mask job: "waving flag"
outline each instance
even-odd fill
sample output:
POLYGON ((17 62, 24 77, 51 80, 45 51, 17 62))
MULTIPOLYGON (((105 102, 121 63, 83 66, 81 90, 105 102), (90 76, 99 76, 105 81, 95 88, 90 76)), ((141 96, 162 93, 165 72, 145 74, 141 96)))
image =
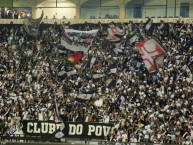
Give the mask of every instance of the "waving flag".
POLYGON ((78 72, 76 70, 72 70, 67 72, 63 70, 59 72, 58 75, 59 76, 64 76, 62 75, 67 74, 67 76, 70 76, 76 74, 78 72))
POLYGON ((123 29, 118 28, 120 27, 112 27, 107 29, 108 33, 108 37, 107 35, 106 39, 113 42, 114 41, 115 42, 121 40, 125 33, 125 30, 123 29))
POLYGON ((78 63, 79 60, 82 59, 83 55, 82 53, 78 52, 71 54, 68 56, 68 60, 71 62, 76 63, 78 63))
POLYGON ((80 51, 81 51, 85 53, 87 52, 92 44, 92 42, 97 34, 98 33, 98 29, 96 30, 86 31, 82 31, 70 29, 66 29, 64 33, 64 35, 61 39, 61 45, 65 47, 67 49, 75 52, 80 51))
POLYGON ((153 21, 154 20, 148 19, 146 23, 145 29, 148 30, 151 28, 153 21))
POLYGON ((148 69, 149 73, 151 73, 156 72, 158 68, 162 66, 163 62, 163 58, 162 60, 164 53, 165 55, 165 50, 153 39, 151 39, 145 42, 141 42, 137 43, 137 46, 142 58, 143 58, 143 60, 147 69, 148 69))
POLYGON ((90 63, 90 67, 91 69, 94 64, 96 60, 95 56, 94 58, 93 56, 90 63))
POLYGON ((25 30, 28 34, 29 35, 36 37, 37 37, 38 33, 38 31, 40 23, 42 20, 44 14, 42 10, 42 13, 40 17, 41 18, 35 19, 29 18, 24 20, 24 28, 25 30))
POLYGON ((76 100, 81 103, 83 103, 91 99, 92 96, 93 98, 94 94, 86 94, 82 93, 80 94, 76 97, 76 100))
POLYGON ((93 74, 93 78, 96 79, 104 77, 104 75, 102 74, 93 74))
POLYGON ((130 43, 134 43, 138 38, 138 37, 139 36, 135 35, 130 39, 130 43))

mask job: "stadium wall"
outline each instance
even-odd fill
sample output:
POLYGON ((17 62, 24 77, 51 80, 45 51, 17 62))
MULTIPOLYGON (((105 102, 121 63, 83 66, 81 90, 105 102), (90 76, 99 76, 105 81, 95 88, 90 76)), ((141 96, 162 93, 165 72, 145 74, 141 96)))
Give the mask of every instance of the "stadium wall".
POLYGON ((141 12, 142 10, 142 18, 148 17, 173 17, 180 16, 180 9, 181 4, 187 3, 189 7, 189 17, 193 17, 193 0, 164 0, 160 1, 156 0, 118 0, 120 1, 114 0, 69 0, 63 1, 59 0, 55 1, 47 0, 1 0, 0 3, 0 7, 31 7, 32 9, 32 13, 34 18, 38 18, 41 13, 41 10, 44 10, 45 14, 44 16, 48 16, 48 19, 52 19, 55 14, 56 19, 62 19, 64 15, 67 19, 77 19, 82 18, 87 19, 91 17, 89 16, 93 16, 98 19, 99 18, 105 18, 105 15, 108 14, 116 15, 122 20, 126 18, 133 18, 134 16, 135 7, 141 5, 142 7, 141 12))

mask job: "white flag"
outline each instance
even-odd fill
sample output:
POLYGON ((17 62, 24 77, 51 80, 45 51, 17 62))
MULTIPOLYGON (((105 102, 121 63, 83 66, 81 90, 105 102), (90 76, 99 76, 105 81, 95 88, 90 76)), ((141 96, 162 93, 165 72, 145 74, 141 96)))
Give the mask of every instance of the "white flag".
POLYGON ((191 140, 193 140, 193 130, 191 130, 191 140))
POLYGON ((94 74, 93 77, 94 79, 99 78, 101 78, 105 76, 102 74, 94 74))
POLYGON ((61 130, 59 133, 58 131, 55 135, 55 138, 60 138, 64 136, 63 132, 61 130))
POLYGON ((66 72, 67 76, 70 76, 76 74, 76 70, 71 70, 73 71, 66 72))
POLYGON ((148 30, 149 30, 152 24, 153 20, 149 20, 151 21, 146 25, 145 29, 148 30))
POLYGON ((123 50, 119 48, 115 48, 112 50, 116 53, 114 54, 122 53, 123 51, 123 50))
POLYGON ((94 94, 80 94, 76 97, 79 99, 85 100, 89 100, 93 95, 94 94))
POLYGON ((135 41, 139 38, 137 37, 139 36, 135 35, 130 39, 130 43, 136 42, 135 41))
POLYGON ((81 51, 85 53, 87 52, 92 44, 92 42, 96 35, 97 35, 98 29, 96 30, 86 31, 82 31, 70 29, 66 29, 65 32, 64 36, 65 37, 61 38, 61 45, 65 47, 65 48, 75 52, 77 51, 81 51))
POLYGON ((118 68, 114 68, 109 71, 112 73, 116 73, 117 69, 118 68))
POLYGON ((95 106, 100 107, 103 105, 103 99, 102 98, 100 99, 95 101, 94 104, 95 106))
POLYGON ((67 76, 70 76, 76 74, 76 70, 72 70, 67 72, 65 71, 61 71, 57 74, 60 76, 61 76, 65 74, 67 74, 67 76))
POLYGON ((96 59, 95 57, 92 57, 90 64, 90 68, 92 68, 93 64, 95 63, 96 59))

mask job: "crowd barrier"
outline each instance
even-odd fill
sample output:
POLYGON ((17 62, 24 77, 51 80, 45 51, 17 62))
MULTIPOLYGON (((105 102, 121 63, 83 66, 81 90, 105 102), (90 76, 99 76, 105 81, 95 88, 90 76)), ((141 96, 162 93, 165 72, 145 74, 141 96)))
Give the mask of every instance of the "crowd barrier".
POLYGON ((147 142, 126 142, 128 143, 120 142, 115 142, 104 140, 94 140, 86 139, 70 138, 66 138, 55 140, 44 140, 40 137, 36 136, 30 136, 32 137, 26 136, 22 136, 16 135, 11 137, 9 136, 5 136, 1 137, 1 144, 12 145, 47 145, 64 145, 68 144, 68 145, 72 144, 79 145, 178 145, 176 144, 158 144, 147 142))
MULTIPOLYGON (((70 22, 71 24, 80 23, 86 23, 84 22, 93 23, 98 23, 100 21, 102 23, 109 23, 113 21, 117 23, 118 22, 120 22, 119 19, 80 19, 78 23, 75 19, 44 19, 43 18, 42 23, 47 24, 55 24, 55 23, 59 24, 66 23, 70 22)), ((169 22, 176 23, 178 20, 183 21, 186 23, 191 23, 193 22, 193 18, 154 18, 152 19, 154 23, 159 23, 161 19, 162 20, 166 22, 169 22)), ((24 23, 24 19, 0 19, 0 24, 22 24, 24 23)), ((125 19, 124 22, 127 22, 132 21, 136 23, 142 22, 140 21, 146 22, 147 18, 142 18, 144 19, 125 19)))

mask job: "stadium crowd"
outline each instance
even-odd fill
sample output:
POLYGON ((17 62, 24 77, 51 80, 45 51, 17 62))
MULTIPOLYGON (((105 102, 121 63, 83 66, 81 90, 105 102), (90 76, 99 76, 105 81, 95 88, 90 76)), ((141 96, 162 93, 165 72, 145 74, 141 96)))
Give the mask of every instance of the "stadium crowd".
POLYGON ((57 103, 59 118, 65 121, 95 122, 116 123, 117 129, 107 138, 111 141, 126 142, 178 143, 190 144, 193 109, 193 31, 193 25, 179 21, 175 24, 162 21, 158 24, 153 24, 149 30, 145 30, 145 23, 136 24, 132 22, 125 24, 113 23, 109 24, 111 27, 118 26, 125 30, 127 36, 121 39, 120 49, 123 51, 117 54, 113 50, 115 44, 105 39, 107 32, 107 27, 99 23, 96 25, 85 24, 77 29, 84 30, 99 29, 98 34, 91 48, 77 64, 70 63, 66 58, 71 52, 67 49, 64 53, 60 53, 58 48, 60 44, 61 37, 64 29, 73 28, 73 25, 51 25, 47 27, 40 26, 40 34, 37 38, 33 38, 27 35, 23 27, 15 28, 1 28, 0 33, 0 48, 0 117, 5 123, 8 128, 12 123, 24 120, 55 120, 57 112, 56 105, 57 103), (135 43, 130 43, 130 37, 128 33, 128 29, 134 33, 133 35, 139 34, 140 30, 144 30, 145 38, 140 37, 138 41, 144 41, 144 39, 156 38, 166 49, 163 66, 156 73, 150 74, 146 68, 140 55, 136 48, 135 43), (80 102, 76 97, 80 92, 91 92, 95 95, 84 102, 80 102), (59 74, 62 70, 67 72, 75 69, 75 74, 69 76, 65 74, 61 76, 59 74), (93 57, 97 57, 96 63, 90 69, 90 62, 93 57), (96 73, 105 75, 99 79, 91 77, 96 73), (116 73, 110 73, 110 68, 117 68, 116 73))

